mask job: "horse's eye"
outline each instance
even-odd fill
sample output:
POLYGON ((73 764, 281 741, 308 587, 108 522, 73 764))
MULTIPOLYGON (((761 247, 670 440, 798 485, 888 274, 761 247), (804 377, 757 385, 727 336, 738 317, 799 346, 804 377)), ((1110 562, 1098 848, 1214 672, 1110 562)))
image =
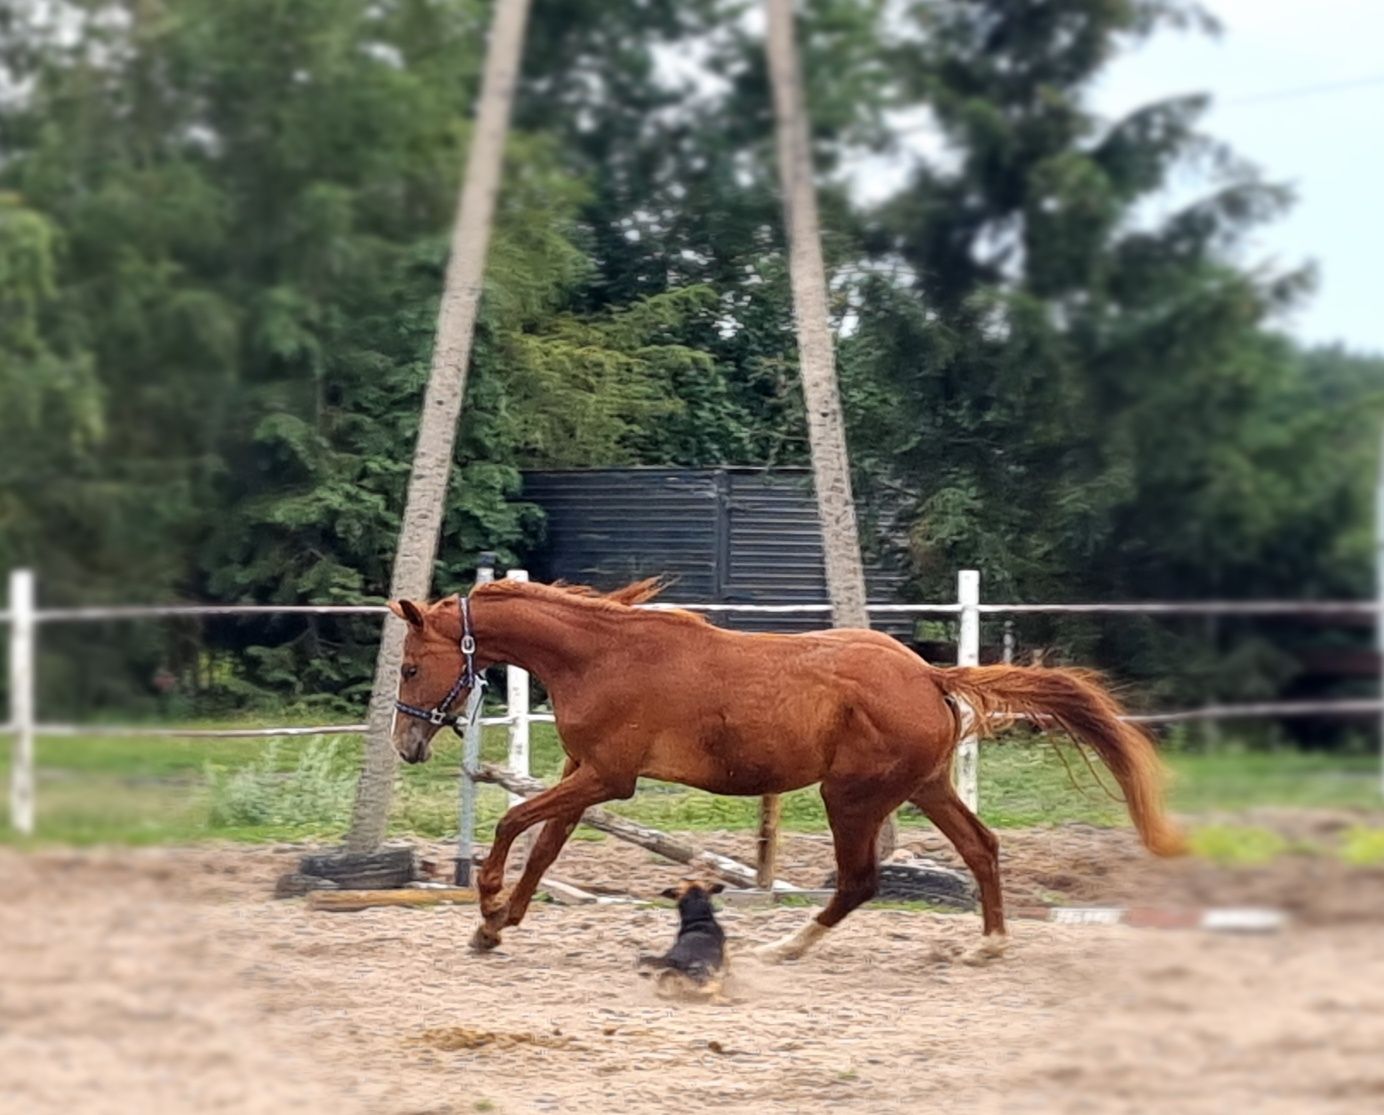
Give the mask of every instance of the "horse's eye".
POLYGON ((411 664, 406 664, 401 667, 401 676, 406 679, 411 679, 417 675, 418 671, 418 666, 411 664))

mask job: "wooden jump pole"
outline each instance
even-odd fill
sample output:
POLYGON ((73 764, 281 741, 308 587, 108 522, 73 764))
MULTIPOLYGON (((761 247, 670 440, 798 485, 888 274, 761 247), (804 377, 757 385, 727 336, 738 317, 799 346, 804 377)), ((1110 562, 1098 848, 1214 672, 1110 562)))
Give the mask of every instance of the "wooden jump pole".
MULTIPOLYGON (((599 807, 591 807, 584 812, 582 823, 620 839, 645 848, 673 861, 709 871, 738 887, 753 888, 758 885, 758 873, 756 869, 730 857, 694 846, 660 831, 614 815, 599 807)), ((521 776, 496 765, 482 763, 474 773, 474 781, 496 784, 513 793, 526 798, 549 788, 542 780, 521 776)), ((772 880, 772 890, 783 892, 795 892, 801 889, 783 880, 772 880)))
POLYGON ((782 798, 778 795, 768 795, 761 799, 757 840, 756 884, 761 889, 771 889, 777 871, 778 849, 778 838, 782 809, 782 798))

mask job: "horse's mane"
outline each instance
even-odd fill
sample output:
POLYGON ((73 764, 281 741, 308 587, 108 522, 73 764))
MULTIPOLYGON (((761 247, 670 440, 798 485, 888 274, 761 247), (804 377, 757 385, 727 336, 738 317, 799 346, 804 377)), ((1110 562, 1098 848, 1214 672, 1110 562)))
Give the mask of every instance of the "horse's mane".
MULTIPOLYGON (((593 606, 604 609, 625 611, 656 598, 672 584, 672 579, 664 576, 655 576, 633 582, 610 591, 603 591, 590 586, 569 583, 561 580, 546 584, 537 582, 521 582, 506 580, 495 581, 485 586, 484 590, 487 594, 496 593, 530 594, 544 596, 576 597, 593 606)), ((705 617, 681 608, 664 607, 650 614, 673 616, 706 623, 705 617)))
POLYGON ((626 606, 632 606, 646 602, 655 598, 671 585, 671 579, 661 576, 654 576, 630 583, 619 588, 605 592, 586 585, 579 585, 560 580, 551 583, 550 587, 561 590, 565 593, 584 597, 602 599, 626 606))

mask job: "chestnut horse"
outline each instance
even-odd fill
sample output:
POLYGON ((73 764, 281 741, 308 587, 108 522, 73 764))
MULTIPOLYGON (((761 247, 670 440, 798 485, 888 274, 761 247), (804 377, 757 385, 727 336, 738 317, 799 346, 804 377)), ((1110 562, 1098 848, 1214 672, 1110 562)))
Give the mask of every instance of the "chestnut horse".
POLYGON ((762 951, 770 959, 796 958, 877 890, 876 838, 883 820, 906 801, 915 804, 954 845, 979 884, 983 916, 982 953, 999 953, 1005 933, 996 838, 955 794, 949 774, 966 706, 982 730, 1007 716, 1030 716, 1057 725, 1098 754, 1121 786, 1133 822, 1148 849, 1166 856, 1181 850, 1181 837, 1163 810, 1163 770, 1148 735, 1120 720, 1120 707, 1091 673, 1068 669, 1003 666, 937 668, 881 632, 842 629, 797 635, 749 634, 726 631, 685 610, 634 608, 660 591, 657 581, 640 582, 606 595, 570 586, 498 581, 429 605, 394 600, 388 607, 408 624, 393 744, 405 762, 425 762, 438 726, 455 721, 477 672, 494 663, 517 664, 540 679, 551 697, 567 764, 557 785, 509 809, 497 825, 493 845, 476 879, 483 921, 471 943, 478 949, 494 948, 504 928, 519 924, 542 877, 590 805, 633 796, 639 777, 672 781, 727 795, 779 794, 819 783, 834 842, 839 881, 828 905, 802 929, 762 951), (516 837, 539 822, 546 823, 512 892, 502 895, 505 860, 516 837))

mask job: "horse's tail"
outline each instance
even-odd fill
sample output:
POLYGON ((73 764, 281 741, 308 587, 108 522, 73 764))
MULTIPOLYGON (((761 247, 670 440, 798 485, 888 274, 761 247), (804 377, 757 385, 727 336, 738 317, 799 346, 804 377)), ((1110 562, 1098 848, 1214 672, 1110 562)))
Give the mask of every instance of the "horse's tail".
POLYGON ((1053 722, 1075 740, 1093 748, 1121 786, 1129 813, 1147 849, 1165 857, 1185 852, 1185 839, 1167 814, 1162 798, 1167 774, 1148 733, 1122 720, 1123 710, 1095 672, 1077 669, 996 665, 932 669, 934 678, 945 694, 963 701, 974 712, 974 730, 983 735, 1017 717, 1029 718, 1040 724, 1053 722))

